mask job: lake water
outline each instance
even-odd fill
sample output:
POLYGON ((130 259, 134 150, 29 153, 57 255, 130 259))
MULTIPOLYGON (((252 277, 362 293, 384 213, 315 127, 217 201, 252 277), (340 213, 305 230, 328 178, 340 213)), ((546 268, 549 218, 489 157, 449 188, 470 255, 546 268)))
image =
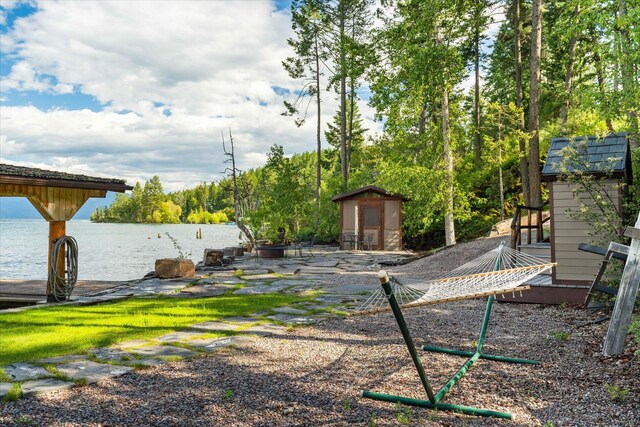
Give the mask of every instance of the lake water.
MULTIPOLYGON (((78 243, 79 260, 78 265, 78 280, 128 280, 141 278, 147 273, 154 270, 155 260, 161 258, 174 258, 178 256, 178 251, 165 233, 175 238, 185 254, 196 263, 202 260, 204 248, 220 248, 239 245, 239 229, 234 225, 174 224, 108 224, 77 220, 67 222, 66 234, 75 238, 78 243), (196 231, 202 228, 202 239, 196 239, 196 231)), ((0 279, 47 279, 48 224, 45 220, 0 219, 0 279)))

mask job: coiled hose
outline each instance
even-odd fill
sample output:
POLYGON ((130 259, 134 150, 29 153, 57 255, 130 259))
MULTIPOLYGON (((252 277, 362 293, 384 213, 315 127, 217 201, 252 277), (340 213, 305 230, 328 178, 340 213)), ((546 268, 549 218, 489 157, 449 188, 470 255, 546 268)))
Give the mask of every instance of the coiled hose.
POLYGON ((72 236, 62 236, 54 241, 51 254, 51 265, 49 275, 49 288, 52 289, 54 301, 60 302, 68 300, 74 288, 77 281, 78 251, 77 241, 72 236), (58 272, 58 261, 60 251, 64 245, 66 247, 65 260, 66 269, 62 272, 58 272))

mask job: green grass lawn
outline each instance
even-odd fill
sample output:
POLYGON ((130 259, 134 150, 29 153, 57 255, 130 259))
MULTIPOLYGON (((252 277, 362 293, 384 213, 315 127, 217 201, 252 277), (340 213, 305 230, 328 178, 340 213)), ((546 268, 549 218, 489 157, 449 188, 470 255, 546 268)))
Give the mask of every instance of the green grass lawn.
POLYGON ((115 343, 133 339, 148 339, 179 330, 196 323, 220 319, 231 316, 245 316, 253 313, 304 300, 298 296, 277 294, 265 294, 263 295, 229 295, 198 299, 184 299, 163 297, 143 298, 134 298, 88 306, 57 306, 27 310, 22 312, 0 314, 0 367, 16 362, 23 362, 62 355, 83 352, 91 348, 108 346, 115 343))

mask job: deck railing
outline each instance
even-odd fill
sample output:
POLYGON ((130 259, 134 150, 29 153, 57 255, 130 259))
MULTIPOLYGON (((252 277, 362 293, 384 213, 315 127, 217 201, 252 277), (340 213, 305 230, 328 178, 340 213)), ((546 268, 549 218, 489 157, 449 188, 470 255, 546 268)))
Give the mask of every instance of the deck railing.
POLYGON ((543 218, 543 210, 550 203, 547 201, 536 207, 521 205, 517 205, 515 214, 511 226, 511 247, 517 250, 522 243, 522 236, 523 230, 527 230, 526 236, 527 244, 532 244, 532 231, 535 230, 535 243, 548 241, 549 236, 544 237, 544 223, 548 222, 550 217, 543 218), (526 224, 523 224, 523 216, 527 219, 526 224))

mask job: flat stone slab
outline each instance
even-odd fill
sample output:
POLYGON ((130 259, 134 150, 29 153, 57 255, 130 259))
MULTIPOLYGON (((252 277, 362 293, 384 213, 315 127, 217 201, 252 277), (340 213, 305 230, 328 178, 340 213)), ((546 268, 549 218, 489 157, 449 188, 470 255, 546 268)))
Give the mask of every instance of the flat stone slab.
POLYGON ((239 316, 232 316, 234 317, 229 317, 221 319, 225 322, 230 322, 242 325, 247 324, 256 323, 256 319, 255 318, 239 316))
POLYGON ((50 377, 53 375, 45 369, 37 366, 26 363, 15 363, 10 365, 9 365, 4 368, 5 373, 14 381, 22 381, 35 379, 41 377, 50 377))
POLYGON ((101 360, 107 361, 120 362, 132 359, 134 358, 132 354, 115 348, 97 348, 89 350, 95 357, 101 360))
POLYGON ((198 283, 199 285, 214 284, 234 285, 239 284, 245 282, 239 278, 231 276, 233 277, 225 277, 221 278, 213 277, 200 279, 198 283))
POLYGON ((333 259, 335 260, 321 261, 317 261, 304 263, 308 266, 317 267, 336 267, 338 264, 338 260, 333 259))
POLYGON ((318 281, 314 280, 308 280, 296 278, 297 279, 282 279, 272 282, 270 286, 314 286, 318 285, 318 281))
POLYGON ((306 325, 316 323, 315 319, 311 317, 299 316, 294 316, 286 314, 275 314, 277 315, 268 316, 269 319, 276 320, 285 323, 289 324, 302 325, 306 325))
POLYGON ((188 358, 196 355, 199 353, 185 348, 173 346, 148 346, 134 349, 131 351, 140 355, 153 358, 162 357, 169 357, 178 356, 184 358, 188 358))
POLYGON ((257 280, 271 280, 275 279, 275 276, 271 273, 266 273, 262 274, 252 274, 250 275, 246 274, 242 276, 242 279, 250 281, 257 280))
POLYGON ((300 270, 300 274, 335 274, 340 273, 343 271, 342 270, 336 267, 317 267, 303 266, 300 270))
POLYGON ((267 275, 272 273, 272 271, 268 269, 262 268, 257 268, 244 267, 243 270, 244 274, 242 275, 244 276, 267 275))
POLYGON ((137 340, 132 340, 126 341, 119 343, 114 344, 111 346, 112 348, 123 349, 128 349, 142 346, 148 344, 148 341, 143 339, 135 339, 137 340))
POLYGON ((232 324, 220 322, 211 321, 209 322, 205 322, 193 325, 189 328, 193 329, 209 331, 234 331, 238 330, 239 326, 232 324))
POLYGON ((75 386, 74 383, 51 378, 52 379, 44 379, 24 382, 21 387, 23 396, 35 395, 39 395, 53 392, 63 390, 69 389, 75 386))
POLYGON ((166 363, 166 361, 161 359, 146 358, 144 359, 135 359, 126 361, 118 362, 121 364, 129 366, 142 366, 140 365, 151 367, 158 366, 166 363))
POLYGON ((276 325, 270 324, 262 324, 258 325, 255 325, 241 331, 244 333, 252 334, 260 336, 266 336, 276 334, 283 334, 287 332, 287 328, 283 326, 276 325))
POLYGON ((202 335, 205 333, 193 331, 178 331, 165 335, 161 336, 155 339, 158 341, 165 342, 178 342, 187 341, 202 335))
POLYGON ((276 293, 281 291, 289 287, 291 285, 260 285, 258 286, 248 286, 237 290, 232 293, 235 295, 252 295, 261 294, 276 293))
POLYGON ((171 294, 170 296, 183 298, 188 297, 196 298, 213 297, 223 295, 229 291, 233 286, 226 286, 222 285, 216 286, 205 286, 197 285, 183 289, 177 294, 171 294))
POLYGON ((0 382, 0 398, 1 398, 7 394, 12 387, 12 383, 8 383, 0 382))
POLYGON ((231 345, 242 344, 240 343, 249 341, 248 337, 227 337, 223 338, 217 338, 192 340, 188 344, 200 348, 205 351, 210 352, 216 351, 220 348, 227 347, 231 345))
POLYGON ((71 355, 67 355, 49 358, 41 359, 38 360, 39 363, 52 364, 57 364, 68 363, 78 361, 88 360, 88 356, 84 355, 77 355, 73 354, 71 355))
POLYGON ((84 378, 89 383, 94 383, 102 379, 115 377, 123 375, 134 369, 126 366, 118 366, 107 364, 103 364, 90 361, 82 361, 80 362, 75 362, 58 366, 57 369, 63 374, 75 380, 84 378))
POLYGON ((305 310, 303 310, 291 307, 280 307, 273 309, 274 312, 284 314, 297 315, 305 314, 309 313, 305 310))

